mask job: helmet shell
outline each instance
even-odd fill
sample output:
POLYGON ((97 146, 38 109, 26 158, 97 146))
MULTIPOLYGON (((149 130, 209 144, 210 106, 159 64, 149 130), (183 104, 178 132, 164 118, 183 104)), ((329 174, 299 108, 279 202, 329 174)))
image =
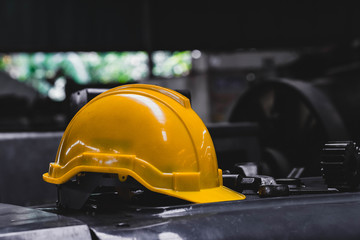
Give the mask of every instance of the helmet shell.
POLYGON ((149 190, 173 196, 194 202, 209 202, 244 199, 243 195, 232 191, 222 186, 222 174, 218 166, 214 146, 210 134, 202 121, 192 109, 188 99, 175 91, 153 85, 133 84, 115 88, 101 94, 84 106, 74 117, 65 131, 58 150, 55 162, 50 164, 49 172, 43 175, 43 179, 49 183, 62 184, 80 172, 117 173, 120 181, 125 181, 128 176, 132 176, 149 190))

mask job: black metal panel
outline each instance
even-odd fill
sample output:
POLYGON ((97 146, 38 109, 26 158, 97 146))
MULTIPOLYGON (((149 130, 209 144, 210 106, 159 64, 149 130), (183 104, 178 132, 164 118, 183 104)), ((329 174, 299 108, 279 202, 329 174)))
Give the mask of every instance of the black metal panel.
POLYGON ((55 185, 46 183, 42 179, 42 174, 48 171, 49 163, 55 161, 56 152, 63 132, 31 133, 27 133, 0 133, 0 152, 1 156, 0 179, 0 202, 21 205, 42 204, 56 201, 56 189, 55 185))

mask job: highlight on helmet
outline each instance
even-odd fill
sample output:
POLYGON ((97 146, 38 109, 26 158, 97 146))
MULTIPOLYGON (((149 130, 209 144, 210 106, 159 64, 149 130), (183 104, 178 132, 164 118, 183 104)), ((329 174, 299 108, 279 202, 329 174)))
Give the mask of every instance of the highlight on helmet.
POLYGON ((65 183, 75 176, 83 172, 108 173, 117 174, 120 181, 124 183, 129 175, 151 191, 197 203, 215 202, 245 199, 245 196, 223 186, 221 169, 218 169, 217 160, 213 143, 210 134, 199 116, 192 110, 189 99, 175 91, 154 85, 132 84, 118 87, 107 91, 97 96, 83 107, 74 117, 63 134, 54 163, 50 163, 49 171, 43 175, 43 179, 47 182, 60 185, 65 183))

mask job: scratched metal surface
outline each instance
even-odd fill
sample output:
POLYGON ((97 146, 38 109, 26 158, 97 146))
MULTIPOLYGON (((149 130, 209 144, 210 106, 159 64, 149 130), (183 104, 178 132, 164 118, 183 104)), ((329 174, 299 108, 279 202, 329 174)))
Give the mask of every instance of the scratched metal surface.
POLYGON ((0 204, 0 239, 74 239, 91 239, 89 228, 83 223, 76 219, 65 217, 51 213, 29 208, 6 204, 0 204))
POLYGON ((164 207, 115 206, 106 211, 97 210, 92 212, 73 211, 60 214, 77 219, 87 224, 91 229, 96 237, 100 239, 266 239, 360 239, 360 233, 360 210, 360 192, 354 193, 339 193, 299 195, 266 199, 262 199, 254 197, 241 201, 224 202, 205 204, 192 204, 164 207))

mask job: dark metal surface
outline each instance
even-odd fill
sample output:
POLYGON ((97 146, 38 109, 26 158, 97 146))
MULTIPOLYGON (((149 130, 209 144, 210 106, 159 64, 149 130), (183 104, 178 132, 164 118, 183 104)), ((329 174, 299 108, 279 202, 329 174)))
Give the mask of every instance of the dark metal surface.
POLYGON ((56 152, 63 132, 51 132, 39 133, 0 133, 0 148, 1 160, 0 175, 1 179, 0 184, 0 202, 5 203, 9 203, 19 205, 25 205, 42 204, 52 202, 56 199, 56 187, 43 181, 42 174, 48 171, 49 163, 55 160, 56 152))
POLYGON ((61 216, 43 211, 6 204, 0 204, 0 239, 42 239, 46 240, 51 239, 91 239, 90 230, 85 224, 75 219, 61 216))
MULTIPOLYGON (((163 239, 360 239, 360 212, 360 192, 342 193, 331 191, 326 191, 322 177, 300 179, 304 184, 318 189, 311 195, 309 191, 304 194, 262 199, 254 192, 246 192, 247 200, 200 204, 186 204, 169 206, 165 201, 161 207, 152 207, 141 205, 135 205, 118 201, 104 203, 102 207, 87 208, 82 210, 59 210, 52 206, 44 206, 33 209, 4 204, 0 204, 0 239, 92 239, 163 239), (325 189, 320 195, 319 188, 325 189)), ((160 201, 157 206, 161 205, 160 201)))
POLYGON ((82 213, 76 212, 64 214, 86 222, 99 239, 121 239, 125 238, 148 239, 358 239, 360 235, 360 212, 360 193, 340 193, 332 194, 318 194, 261 199, 249 196, 247 200, 206 204, 197 204, 169 207, 148 208, 132 206, 125 206, 105 212, 82 213))

